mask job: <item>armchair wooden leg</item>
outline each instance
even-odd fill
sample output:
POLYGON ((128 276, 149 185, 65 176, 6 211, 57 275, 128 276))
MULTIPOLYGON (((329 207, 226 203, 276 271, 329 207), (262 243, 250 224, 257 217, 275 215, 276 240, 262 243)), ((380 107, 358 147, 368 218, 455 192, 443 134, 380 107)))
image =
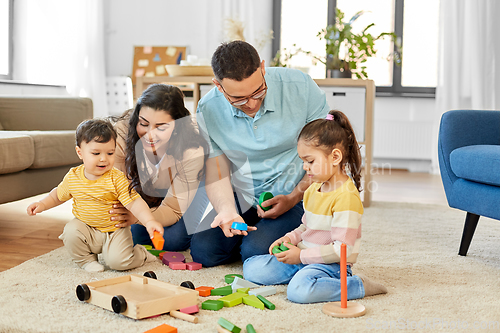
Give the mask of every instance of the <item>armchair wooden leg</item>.
POLYGON ((467 212, 462 238, 459 251, 459 255, 464 256, 466 256, 477 225, 479 220, 480 216, 469 212, 467 212))

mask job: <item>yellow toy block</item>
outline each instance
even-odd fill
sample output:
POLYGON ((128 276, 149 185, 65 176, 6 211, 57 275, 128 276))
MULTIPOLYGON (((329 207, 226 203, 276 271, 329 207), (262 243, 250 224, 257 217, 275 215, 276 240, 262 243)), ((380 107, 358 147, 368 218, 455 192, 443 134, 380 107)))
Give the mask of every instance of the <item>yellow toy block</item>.
POLYGON ((248 295, 246 294, 245 294, 237 292, 220 298, 218 300, 223 302, 224 306, 227 307, 231 307, 242 303, 243 296, 244 297, 248 295))
POLYGON ((237 292, 245 294, 249 294, 248 293, 250 289, 251 288, 239 288, 238 287, 237 292))
POLYGON ((264 303, 263 303, 254 295, 249 295, 242 298, 243 303, 257 308, 263 310, 264 310, 264 303))

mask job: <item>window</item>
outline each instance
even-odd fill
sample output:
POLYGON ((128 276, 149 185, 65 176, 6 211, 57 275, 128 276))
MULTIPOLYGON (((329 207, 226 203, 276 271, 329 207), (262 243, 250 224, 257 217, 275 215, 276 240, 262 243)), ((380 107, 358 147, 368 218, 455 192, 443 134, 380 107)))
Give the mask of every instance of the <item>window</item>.
POLYGON ((325 44, 316 37, 317 33, 335 19, 334 13, 336 6, 343 11, 347 20, 360 10, 365 12, 353 25, 354 30, 363 28, 372 22, 376 25, 369 29, 373 35, 382 32, 395 32, 403 51, 403 60, 401 65, 395 65, 391 58, 394 48, 393 43, 388 39, 377 41, 377 57, 368 59, 367 70, 369 78, 374 80, 377 87, 377 95, 400 95, 434 96, 437 82, 439 0, 427 0, 311 0, 307 2, 297 0, 274 0, 274 27, 273 55, 279 50, 285 50, 293 56, 289 61, 290 65, 307 71, 313 78, 325 78, 325 65, 319 62, 314 63, 310 57, 300 52, 296 52, 299 48, 321 56, 325 54, 325 44))
POLYGON ((0 0, 0 79, 12 79, 12 0, 0 0))

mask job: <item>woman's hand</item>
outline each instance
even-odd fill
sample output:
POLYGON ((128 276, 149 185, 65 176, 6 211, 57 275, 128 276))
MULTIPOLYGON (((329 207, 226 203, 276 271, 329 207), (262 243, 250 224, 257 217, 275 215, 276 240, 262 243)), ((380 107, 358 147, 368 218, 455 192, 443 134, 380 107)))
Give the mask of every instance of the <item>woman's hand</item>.
POLYGON ((257 207, 257 213, 260 218, 266 218, 275 219, 283 214, 292 208, 296 203, 294 199, 289 195, 278 195, 274 197, 263 202, 262 205, 265 207, 271 206, 273 207, 265 212, 258 204, 257 207))
POLYGON ((113 208, 108 212, 111 214, 116 215, 111 217, 111 221, 115 221, 116 222, 115 227, 123 228, 131 225, 137 223, 138 219, 127 209, 120 203, 118 203, 113 205, 113 208))
POLYGON ((301 262, 300 257, 301 249, 300 249, 294 245, 287 243, 286 246, 290 249, 288 250, 274 254, 276 258, 279 262, 282 262, 288 264, 300 264, 301 262))
POLYGON ((211 223, 211 227, 214 228, 218 226, 223 230, 225 237, 232 237, 235 235, 241 235, 245 236, 248 235, 248 231, 253 231, 258 229, 255 227, 249 226, 247 231, 236 230, 231 228, 231 226, 234 221, 239 222, 244 222, 242 217, 236 213, 221 212, 215 217, 213 222, 211 223))
POLYGON ((157 221, 155 220, 149 220, 145 225, 146 228, 148 233, 149 233, 151 239, 153 239, 155 230, 161 234, 161 236, 163 236, 164 230, 163 226, 157 221))

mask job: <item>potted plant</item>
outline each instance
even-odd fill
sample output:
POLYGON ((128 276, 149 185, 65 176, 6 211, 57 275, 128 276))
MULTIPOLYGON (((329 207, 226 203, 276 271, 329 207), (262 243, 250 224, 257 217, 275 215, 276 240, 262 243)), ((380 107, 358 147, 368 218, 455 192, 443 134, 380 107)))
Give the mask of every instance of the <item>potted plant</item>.
MULTIPOLYGON (((375 41, 385 38, 390 37, 399 50, 396 40, 396 35, 391 32, 385 32, 381 33, 377 36, 372 35, 369 31, 375 24, 373 23, 369 24, 359 33, 352 32, 352 25, 365 11, 360 11, 350 18, 349 22, 344 21, 344 13, 337 7, 335 24, 328 26, 317 34, 320 39, 326 41, 326 57, 321 57, 313 56, 313 58, 325 64, 327 71, 327 77, 344 77, 351 78, 353 73, 360 79, 364 79, 368 78, 365 64, 368 58, 376 56, 377 52, 374 46, 375 41)), ((399 64, 401 61, 400 52, 394 52, 394 60, 399 64)))

